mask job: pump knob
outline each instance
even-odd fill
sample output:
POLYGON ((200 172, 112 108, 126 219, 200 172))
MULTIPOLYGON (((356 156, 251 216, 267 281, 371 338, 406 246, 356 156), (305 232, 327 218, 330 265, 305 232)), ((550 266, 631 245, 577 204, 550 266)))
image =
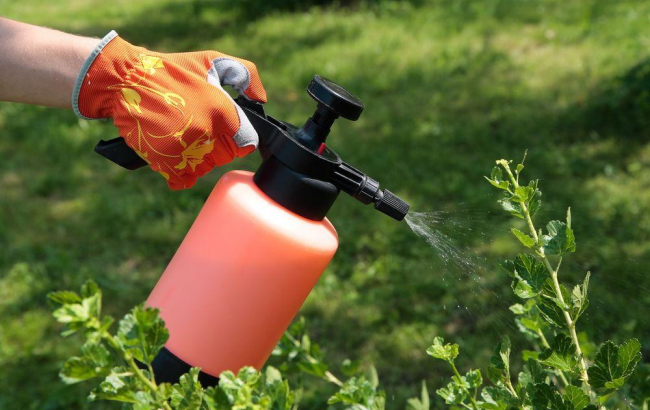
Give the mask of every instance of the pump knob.
POLYGON ((324 77, 316 75, 312 80, 307 89, 308 92, 312 98, 329 109, 337 116, 345 118, 349 120, 356 121, 360 116, 364 108, 363 102, 357 97, 339 85, 324 77))

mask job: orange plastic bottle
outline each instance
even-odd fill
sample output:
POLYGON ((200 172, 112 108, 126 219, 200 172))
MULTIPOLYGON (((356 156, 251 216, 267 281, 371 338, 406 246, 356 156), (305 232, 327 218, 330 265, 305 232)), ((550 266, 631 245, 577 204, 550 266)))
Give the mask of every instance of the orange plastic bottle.
POLYGON ((169 352, 186 363, 201 367, 203 372, 216 377, 224 370, 236 371, 245 365, 261 368, 338 248, 338 238, 335 229, 327 219, 315 221, 304 218, 280 206, 261 191, 253 181, 253 173, 234 170, 224 175, 215 187, 180 247, 150 296, 147 304, 158 308, 170 332, 170 338, 166 345, 169 352))
POLYGON ((317 75, 307 90, 318 103, 317 110, 304 126, 299 128, 266 115, 261 106, 241 98, 237 102, 260 136, 260 150, 264 160, 256 173, 235 171, 225 174, 215 187, 177 252, 148 299, 147 304, 159 309, 171 336, 152 365, 157 381, 174 382, 192 367, 202 368, 199 378, 204 385, 215 384, 220 373, 226 370, 236 372, 243 366, 262 367, 338 248, 337 232, 325 216, 341 191, 346 192, 365 204, 373 203, 376 209, 398 220, 404 219, 409 205, 387 190, 381 190, 376 181, 342 161, 324 142, 334 121, 340 116, 356 121, 363 109, 363 103, 339 86, 317 75))

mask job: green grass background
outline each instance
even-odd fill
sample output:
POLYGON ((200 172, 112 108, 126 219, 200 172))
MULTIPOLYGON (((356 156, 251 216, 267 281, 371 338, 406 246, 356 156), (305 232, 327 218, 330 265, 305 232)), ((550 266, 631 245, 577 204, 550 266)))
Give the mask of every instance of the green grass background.
MULTIPOLYGON (((376 364, 391 409, 403 408, 407 397, 418 394, 420 380, 426 379, 432 392, 450 375, 445 366, 428 359, 423 351, 436 334, 461 344, 460 368, 485 365, 500 333, 515 335, 515 351, 529 347, 517 334, 506 307, 515 301, 504 273, 496 269, 496 261, 519 250, 508 229, 511 223, 496 210, 494 189, 483 180, 497 158, 518 158, 528 149, 527 176, 540 178, 545 202, 539 221, 562 217, 571 204, 579 253, 562 267, 565 280, 574 283, 592 271, 592 303, 581 329, 596 341, 639 336, 648 358, 650 343, 650 52, 650 3, 642 1, 576 0, 432 0, 313 6, 314 1, 62 0, 3 1, 0 6, 1 15, 80 34, 99 36, 114 28, 130 42, 161 51, 214 49, 256 61, 269 94, 268 113, 301 124, 314 108, 304 88, 314 74, 326 75, 361 96, 367 107, 358 123, 338 122, 328 141, 346 159, 410 201, 414 210, 447 210, 456 224, 447 228, 479 263, 475 272, 449 271, 430 248, 407 228, 346 197, 339 200, 330 215, 339 232, 342 246, 303 309, 312 333, 334 363, 348 358, 376 364)), ((186 192, 169 192, 160 176, 144 170, 131 174, 91 152, 97 140, 116 137, 113 125, 81 121, 68 111, 4 103, 0 105, 0 409, 46 409, 118 408, 111 404, 85 402, 88 386, 64 386, 57 378, 58 367, 79 348, 79 340, 61 339, 44 297, 49 290, 75 287, 92 277, 105 289, 106 312, 118 316, 146 298, 220 175, 233 168, 254 170, 260 161, 256 154, 211 173, 186 192)), ((323 408, 331 387, 309 382, 304 408, 323 408)))

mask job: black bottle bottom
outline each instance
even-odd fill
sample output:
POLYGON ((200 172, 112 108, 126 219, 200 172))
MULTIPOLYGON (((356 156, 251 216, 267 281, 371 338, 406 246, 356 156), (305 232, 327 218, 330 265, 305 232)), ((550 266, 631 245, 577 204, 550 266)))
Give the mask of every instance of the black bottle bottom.
MULTIPOLYGON (((157 383, 177 383, 182 375, 188 372, 193 367, 176 356, 165 347, 164 346, 152 363, 155 379, 157 383)), ((205 388, 217 385, 220 379, 201 371, 199 374, 198 379, 201 384, 205 388)), ((145 369, 147 367, 138 362, 139 367, 145 369)))

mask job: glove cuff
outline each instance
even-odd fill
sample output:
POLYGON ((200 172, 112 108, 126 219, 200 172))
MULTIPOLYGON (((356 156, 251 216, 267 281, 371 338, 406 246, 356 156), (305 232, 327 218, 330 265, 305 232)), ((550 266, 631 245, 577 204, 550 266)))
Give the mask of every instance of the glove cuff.
MULTIPOLYGON (((96 117, 84 115, 80 109, 79 102, 79 98, 81 90, 89 70, 101 52, 112 40, 118 36, 118 32, 111 31, 98 43, 84 62, 78 75, 73 89, 72 98, 72 107, 75 114, 79 117, 83 119, 89 120, 102 118, 104 117, 96 117)), ((90 80, 86 83, 90 86, 90 80)))

